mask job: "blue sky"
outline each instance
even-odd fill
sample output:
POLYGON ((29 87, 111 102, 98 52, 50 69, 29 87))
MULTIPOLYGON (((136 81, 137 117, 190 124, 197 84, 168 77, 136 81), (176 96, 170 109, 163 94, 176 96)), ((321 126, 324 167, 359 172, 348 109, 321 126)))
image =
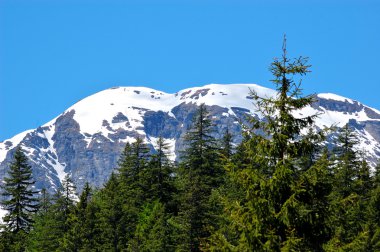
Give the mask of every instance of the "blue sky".
POLYGON ((312 1, 260 1, 220 0, 216 1, 200 0, 153 1, 81 0, 0 0, 0 141, 9 138, 22 131, 38 127, 61 113, 80 99, 99 91, 114 86, 146 86, 168 92, 175 92, 184 88, 212 83, 255 83, 272 88, 271 77, 267 69, 273 58, 280 55, 283 33, 287 34, 289 56, 309 56, 313 72, 304 79, 304 93, 332 92, 355 99, 380 110, 380 83, 378 75, 380 70, 380 1, 372 0, 312 1))

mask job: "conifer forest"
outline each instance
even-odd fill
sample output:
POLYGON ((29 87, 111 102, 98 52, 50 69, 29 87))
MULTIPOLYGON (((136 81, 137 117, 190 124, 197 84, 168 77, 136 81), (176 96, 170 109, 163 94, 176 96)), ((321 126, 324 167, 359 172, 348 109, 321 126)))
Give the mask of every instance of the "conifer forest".
POLYGON ((363 154, 354 147, 358 140, 354 132, 348 125, 339 129, 333 127, 315 131, 314 122, 318 114, 303 117, 295 116, 294 112, 312 104, 316 96, 304 96, 301 91, 301 79, 311 70, 306 57, 290 58, 284 46, 282 56, 271 62, 270 69, 278 95, 272 98, 262 97, 251 90, 255 108, 262 116, 261 120, 249 117, 244 127, 242 143, 233 145, 231 133, 227 130, 221 140, 212 136, 212 121, 204 104, 200 106, 184 139, 186 146, 177 163, 167 158, 168 144, 162 138, 157 141, 156 151, 152 152, 140 137, 131 143, 127 143, 119 159, 118 167, 102 188, 93 188, 87 183, 80 195, 75 195, 76 189, 68 175, 60 188, 53 196, 45 190, 35 190, 29 161, 21 149, 17 150, 1 191, 4 199, 1 203, 8 212, 3 220, 0 236, 0 251, 165 251, 364 251, 380 251, 380 165, 372 168, 363 154), (334 148, 326 145, 325 137, 332 132, 336 133, 334 148))

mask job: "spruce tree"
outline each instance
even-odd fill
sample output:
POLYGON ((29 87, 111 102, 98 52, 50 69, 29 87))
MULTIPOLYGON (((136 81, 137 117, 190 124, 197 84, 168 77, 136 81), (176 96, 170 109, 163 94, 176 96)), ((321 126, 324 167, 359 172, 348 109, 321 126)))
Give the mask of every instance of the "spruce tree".
POLYGON ((357 191, 355 186, 357 185, 355 181, 359 175, 360 164, 359 155, 358 151, 354 148, 359 141, 356 134, 350 126, 347 124, 339 130, 334 150, 334 152, 337 160, 336 165, 334 168, 335 184, 336 193, 340 196, 344 198, 357 191))
POLYGON ((186 148, 183 153, 179 173, 179 180, 181 193, 179 215, 178 219, 179 227, 179 243, 178 250, 189 251, 199 251, 202 240, 209 236, 208 226, 213 225, 215 220, 212 217, 212 206, 210 203, 210 198, 213 188, 217 188, 223 181, 223 170, 219 163, 219 156, 217 150, 217 144, 215 139, 212 135, 212 125, 205 105, 201 104, 196 114, 191 128, 187 133, 185 139, 186 148))
POLYGON ((38 207, 37 191, 33 190, 34 182, 32 178, 32 170, 27 158, 20 147, 18 147, 14 155, 14 160, 10 165, 8 176, 4 178, 5 183, 3 187, 3 191, 2 195, 6 198, 2 202, 4 209, 8 211, 8 212, 3 219, 6 224, 7 230, 17 233, 20 231, 28 232, 30 229, 33 222, 31 215, 37 211, 38 207))
POLYGON ((232 141, 233 141, 232 137, 233 137, 228 128, 227 128, 223 136, 221 143, 221 153, 223 159, 229 160, 230 159, 232 155, 234 150, 233 149, 233 145, 232 141))
MULTIPOLYGON (((76 197, 77 199, 76 192, 76 188, 72 180, 68 174, 67 174, 62 182, 62 188, 60 189, 62 192, 62 197, 58 197, 57 201, 62 200, 62 205, 63 215, 66 220, 73 209, 74 204, 76 197)), ((67 228, 65 228, 66 232, 67 228)))
POLYGON ((363 250, 366 243, 365 225, 367 222, 366 210, 368 205, 369 193, 372 187, 372 183, 369 177, 369 167, 364 156, 355 149, 355 145, 359 142, 356 134, 350 126, 347 124, 339 130, 336 145, 333 150, 335 154, 333 172, 333 189, 330 196, 332 213, 331 216, 332 238, 325 247, 325 250, 332 251, 339 249, 344 250, 353 250, 358 251, 363 250))
POLYGON ((121 247, 120 241, 125 234, 126 226, 129 223, 124 223, 123 218, 123 196, 120 190, 120 180, 116 174, 112 173, 109 179, 102 189, 98 194, 94 195, 93 201, 97 206, 99 210, 96 214, 97 221, 95 228, 101 232, 96 238, 95 243, 100 251, 121 251, 120 245, 121 247))
POLYGON ((76 188, 68 174, 67 174, 62 182, 62 185, 53 196, 53 203, 50 209, 50 213, 48 216, 49 221, 53 221, 49 227, 52 236, 55 237, 55 241, 59 241, 56 243, 57 249, 65 247, 65 234, 69 231, 71 223, 70 222, 70 216, 73 212, 75 208, 75 203, 76 197, 75 192, 76 188))
POLYGON ((119 167, 120 179, 120 190, 122 198, 122 207, 123 213, 119 228, 124 233, 120 238, 120 249, 124 249, 130 247, 130 243, 132 239, 137 225, 138 215, 143 204, 150 197, 149 192, 150 185, 148 181, 144 178, 150 157, 148 146, 144 143, 143 139, 138 137, 132 144, 127 144, 121 158, 119 167))
POLYGON ((129 248, 130 251, 163 251, 167 252, 174 251, 173 241, 171 239, 171 229, 167 222, 168 220, 168 215, 164 205, 157 200, 150 203, 147 203, 143 206, 141 212, 140 210, 138 221, 135 232, 134 237, 129 248))
POLYGON ((57 216, 56 207, 53 208, 53 200, 46 190, 42 190, 42 194, 40 198, 40 202, 41 206, 38 211, 34 217, 35 222, 33 228, 30 233, 28 238, 28 242, 27 251, 39 251, 46 252, 53 251, 57 249, 59 244, 59 239, 62 238, 63 233, 60 229, 63 225, 56 216, 57 216))
POLYGON ((22 251, 26 248, 27 236, 33 224, 33 216, 38 209, 38 203, 37 194, 38 192, 33 189, 34 182, 32 176, 32 170, 27 158, 20 147, 17 147, 14 155, 14 159, 11 163, 9 168, 8 175, 4 179, 4 184, 2 187, 2 195, 4 199, 2 202, 3 208, 9 212, 2 218, 5 224, 5 228, 1 234, 2 246, 5 251, 22 251))
POLYGON ((376 167, 374 176, 373 177, 373 188, 370 194, 370 201, 368 205, 367 213, 368 223, 366 231, 368 237, 366 250, 371 252, 380 251, 380 162, 376 167))
POLYGON ((92 194, 92 190, 88 183, 85 183, 83 190, 79 198, 79 202, 75 205, 73 209, 69 214, 68 219, 67 217, 68 230, 65 232, 63 241, 61 247, 62 250, 67 251, 78 251, 82 248, 90 249, 91 248, 96 248, 93 244, 93 240, 95 239, 95 227, 93 218, 96 216, 89 211, 89 207, 91 203, 92 194))
MULTIPOLYGON (((323 137, 322 133, 303 135, 302 132, 309 132, 317 115, 297 116, 296 112, 312 104, 314 100, 313 96, 302 97, 300 86, 300 77, 309 72, 306 58, 300 57, 293 60, 288 58, 284 40, 283 53, 281 59, 275 59, 271 65, 270 70, 274 76, 273 82, 277 87, 277 95, 273 97, 260 97, 252 89, 251 94, 254 99, 257 109, 263 117, 261 121, 251 118, 251 128, 248 132, 247 140, 243 142, 247 162, 227 164, 229 173, 237 185, 243 192, 243 199, 237 200, 225 200, 225 217, 228 227, 215 232, 209 241, 207 249, 212 250, 217 249, 239 251, 277 251, 312 250, 311 246, 321 237, 320 232, 325 232, 325 225, 314 225, 310 218, 314 216, 319 216, 319 211, 325 212, 325 209, 312 209, 311 198, 316 192, 305 193, 306 182, 311 175, 314 180, 318 170, 311 172, 308 176, 302 175, 311 168, 314 162, 305 162, 306 157, 310 157, 316 145, 323 137), (306 234, 303 229, 307 223, 310 228, 315 228, 314 233, 306 234), (312 215, 306 214, 315 211, 312 215), (302 166, 308 163, 307 167, 302 166)), ((310 189, 317 190, 317 186, 310 185, 310 189)), ((326 196, 326 192, 323 193, 322 199, 326 196)))
POLYGON ((172 212, 172 213, 176 211, 176 205, 173 198, 177 191, 174 182, 174 178, 175 174, 173 162, 169 160, 168 156, 168 151, 169 147, 162 137, 159 137, 155 146, 156 152, 152 154, 146 170, 144 174, 143 183, 149 185, 149 191, 147 200, 151 202, 157 200, 165 206, 166 210, 172 212))

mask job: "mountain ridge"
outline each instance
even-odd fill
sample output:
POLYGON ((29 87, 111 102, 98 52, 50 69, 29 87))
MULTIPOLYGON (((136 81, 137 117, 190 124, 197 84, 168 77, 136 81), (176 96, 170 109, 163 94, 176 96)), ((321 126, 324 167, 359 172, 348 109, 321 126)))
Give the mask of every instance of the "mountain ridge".
MULTIPOLYGON (((0 142, 0 183, 6 174, 7 166, 11 160, 14 149, 19 144, 29 157, 33 168, 37 188, 47 187, 54 191, 59 187, 63 178, 67 173, 71 176, 80 191, 86 181, 95 186, 99 187, 107 180, 112 171, 116 168, 119 155, 126 142, 131 142, 138 136, 143 138, 150 146, 153 152, 155 141, 160 134, 171 144, 171 160, 179 159, 179 151, 183 146, 182 139, 199 104, 204 103, 208 108, 215 126, 215 137, 220 137, 227 127, 233 132, 236 145, 241 139, 241 133, 242 129, 240 123, 246 121, 246 115, 261 118, 255 107, 254 102, 250 94, 250 89, 254 90, 259 96, 272 97, 276 95, 276 91, 256 84, 210 84, 203 86, 184 89, 172 94, 145 87, 115 87, 104 90, 84 98, 71 106, 58 116, 36 129, 27 130, 9 139, 0 142)), ((322 114, 316 121, 316 127, 320 129, 333 125, 342 126, 348 122, 360 135, 360 143, 357 149, 365 149, 373 164, 380 156, 380 111, 352 99, 329 93, 322 93, 314 96, 318 99, 312 106, 296 112, 295 116, 301 117, 317 113, 322 114)))

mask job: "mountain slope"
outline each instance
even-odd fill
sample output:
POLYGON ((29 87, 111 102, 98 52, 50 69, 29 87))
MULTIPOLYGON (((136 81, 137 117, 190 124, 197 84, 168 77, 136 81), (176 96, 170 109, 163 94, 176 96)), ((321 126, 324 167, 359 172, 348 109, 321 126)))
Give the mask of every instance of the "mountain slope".
MULTIPOLYGON (((253 84, 236 84, 226 85, 213 84, 200 87, 196 87, 183 90, 174 94, 170 94, 144 87, 118 87, 105 90, 83 99, 69 108, 63 113, 44 125, 36 129, 26 131, 0 143, 0 183, 5 175, 14 152, 16 146, 20 145, 29 157, 32 165, 37 188, 48 188, 52 191, 59 187, 64 176, 69 173, 80 192, 86 180, 95 186, 101 187, 112 172, 117 166, 119 155, 126 142, 131 142, 138 136, 143 137, 153 150, 156 139, 161 135, 171 144, 171 159, 178 159, 180 151, 183 147, 183 137, 199 104, 204 103, 208 106, 214 124, 216 137, 221 137, 227 126, 233 134, 235 143, 241 141, 241 122, 246 121, 248 115, 260 118, 249 92, 250 88, 263 97, 270 97, 276 95, 276 91, 253 84)), ((315 123, 318 128, 328 127, 332 125, 342 126, 348 123, 354 127, 358 133, 361 141, 357 148, 366 150, 367 154, 374 163, 380 155, 380 111, 363 105, 359 102, 333 94, 318 94, 316 102, 311 106, 300 111, 295 115, 301 117, 319 112, 320 116, 315 123)))

